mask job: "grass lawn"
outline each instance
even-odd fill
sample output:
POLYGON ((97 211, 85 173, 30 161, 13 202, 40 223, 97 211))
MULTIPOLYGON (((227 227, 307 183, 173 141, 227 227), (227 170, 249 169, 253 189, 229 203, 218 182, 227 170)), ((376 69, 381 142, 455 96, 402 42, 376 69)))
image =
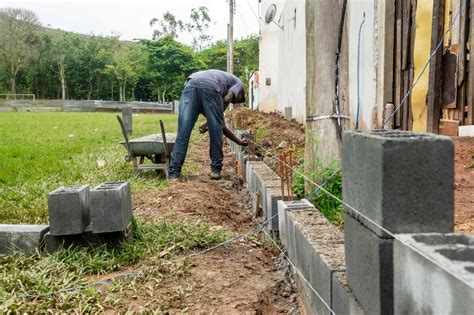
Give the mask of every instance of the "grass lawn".
MULTIPOLYGON (((127 150, 118 143, 124 139, 114 113, 40 113, 14 112, 16 113, 0 113, 0 223, 26 223, 33 224, 48 222, 47 194, 63 185, 89 184, 91 188, 101 183, 111 181, 131 181, 132 189, 160 189, 167 183, 154 172, 146 172, 137 176, 133 174, 131 165, 123 161, 127 150), (99 167, 97 160, 105 160, 105 167, 99 167)), ((134 129, 132 138, 160 132, 158 120, 162 119, 168 132, 175 132, 177 127, 177 115, 158 115, 142 114, 133 116, 134 129)), ((195 131, 191 141, 199 141, 201 136, 195 131)))
MULTIPOLYGON (((151 286, 159 288, 166 279, 182 277, 192 265, 182 253, 209 247, 228 238, 232 234, 224 229, 213 229, 206 225, 190 223, 186 221, 167 223, 163 221, 145 222, 134 219, 134 242, 123 244, 121 248, 111 249, 103 246, 92 249, 73 248, 60 250, 52 254, 40 253, 29 255, 18 253, 7 256, 0 255, 0 313, 34 313, 59 312, 94 313, 112 309, 119 310, 127 309, 129 301, 135 299, 151 286), (117 272, 126 273, 132 271, 140 273, 130 279, 113 281, 102 289, 91 284, 94 276, 117 272)), ((125 149, 118 143, 123 140, 115 114, 103 113, 0 113, 0 223, 48 223, 47 193, 63 185, 89 184, 91 188, 103 182, 130 180, 133 191, 144 189, 163 189, 167 182, 152 171, 134 176, 131 165, 124 161, 125 149), (99 167, 97 160, 105 160, 105 167, 99 167)), ((136 115, 134 119, 134 134, 132 138, 159 132, 159 119, 163 119, 168 132, 176 131, 177 115, 136 115)), ((167 301, 152 299, 156 310, 167 310, 167 301)), ((168 300, 178 299, 187 292, 169 292, 168 300)), ((195 131, 191 139, 192 144, 201 141, 203 136, 195 131)))

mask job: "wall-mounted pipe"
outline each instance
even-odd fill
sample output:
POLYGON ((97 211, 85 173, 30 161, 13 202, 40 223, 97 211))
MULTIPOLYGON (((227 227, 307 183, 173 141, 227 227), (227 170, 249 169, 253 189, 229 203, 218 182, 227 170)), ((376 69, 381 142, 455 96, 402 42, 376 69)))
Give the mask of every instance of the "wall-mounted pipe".
POLYGON ((358 36, 358 40, 357 61, 357 107, 356 118, 355 129, 358 130, 359 128, 359 123, 360 103, 360 60, 361 56, 360 52, 361 46, 361 39, 362 29, 365 22, 365 12, 364 12, 362 21, 359 28, 358 36))
POLYGON ((340 105, 340 58, 342 46, 343 33, 346 13, 347 0, 343 0, 340 16, 339 27, 338 40, 336 52, 335 69, 335 88, 334 103, 334 107, 336 122, 336 127, 338 135, 339 140, 342 141, 342 125, 340 105))

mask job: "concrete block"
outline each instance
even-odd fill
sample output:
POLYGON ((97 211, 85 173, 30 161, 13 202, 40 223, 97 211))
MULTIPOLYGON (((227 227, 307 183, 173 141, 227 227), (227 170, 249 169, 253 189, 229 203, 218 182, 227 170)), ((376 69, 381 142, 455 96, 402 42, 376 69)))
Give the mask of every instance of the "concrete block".
POLYGON ((401 234, 396 236, 394 247, 394 302, 396 314, 472 314, 474 298, 474 235, 448 234, 401 234))
POLYGON ((266 166, 263 162, 259 161, 248 161, 246 167, 246 182, 247 180, 249 191, 254 194, 257 190, 257 181, 256 170, 261 169, 266 166))
POLYGON ((333 225, 318 211, 307 211, 289 210, 288 217, 290 221, 294 222, 295 230, 295 248, 293 262, 307 281, 309 299, 314 310, 319 314, 330 314, 328 307, 331 307, 331 295, 333 274, 345 270, 344 245, 344 241, 343 234, 333 225), (309 283, 314 290, 310 288, 309 283))
POLYGON ((345 245, 345 250, 347 277, 347 282, 362 306, 363 310, 369 314, 393 314, 393 239, 384 239, 379 237, 351 216, 346 213, 344 223, 345 245))
POLYGON ((123 231, 104 233, 93 233, 91 227, 88 227, 84 233, 77 235, 55 236, 48 233, 45 235, 42 243, 42 247, 45 252, 51 253, 62 248, 78 247, 87 248, 91 248, 105 245, 110 248, 115 248, 125 242, 132 242, 133 238, 133 230, 131 222, 123 231))
POLYGON ((85 185, 75 186, 62 187, 48 194, 48 203, 49 213, 50 231, 53 236, 66 235, 81 234, 90 222, 90 195, 89 186, 85 185))
MULTIPOLYGON (((454 170, 454 144, 450 138, 431 134, 425 134, 397 131, 377 131, 370 133, 344 132, 342 154, 343 178, 343 200, 366 216, 393 233, 453 232, 454 220, 454 192, 453 188, 454 170)), ((346 207, 346 211, 350 213, 380 236, 386 238, 390 238, 372 224, 354 214, 352 210, 346 207)))
POLYGON ((365 313, 362 308, 359 302, 356 298, 353 293, 347 285, 346 274, 345 272, 335 272, 332 276, 331 306, 332 310, 337 314, 364 315, 365 313))
MULTIPOLYGON (((269 187, 265 189, 265 202, 263 206, 262 205, 265 220, 270 219, 278 213, 278 200, 282 200, 281 191, 279 188, 273 187, 269 187)), ((277 217, 270 223, 270 229, 273 231, 279 231, 279 221, 277 217)), ((285 197, 285 200, 288 200, 288 197, 285 197)))
POLYGON ((40 243, 43 237, 49 230, 49 225, 10 225, 0 224, 0 254, 11 254, 17 251, 28 253, 35 253, 40 247, 40 243))
POLYGON ((100 233, 122 231, 130 224, 132 216, 132 210, 130 186, 129 182, 112 182, 102 184, 94 188, 91 192, 91 219, 92 231, 95 233, 100 233))
POLYGON ((278 213, 279 236, 282 243, 288 249, 289 238, 288 224, 288 211, 292 209, 315 211, 314 207, 306 198, 301 200, 289 201, 285 201, 281 200, 277 201, 278 213))
POLYGON ((465 126, 459 126, 459 136, 462 137, 474 137, 474 125, 469 125, 465 126))

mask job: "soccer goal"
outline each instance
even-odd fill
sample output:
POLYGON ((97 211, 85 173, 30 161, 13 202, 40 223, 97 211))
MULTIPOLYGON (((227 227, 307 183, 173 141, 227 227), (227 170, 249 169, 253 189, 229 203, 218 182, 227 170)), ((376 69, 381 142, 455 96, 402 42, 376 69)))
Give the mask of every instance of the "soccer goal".
POLYGON ((35 94, 0 94, 0 99, 11 100, 31 100, 35 101, 35 94))

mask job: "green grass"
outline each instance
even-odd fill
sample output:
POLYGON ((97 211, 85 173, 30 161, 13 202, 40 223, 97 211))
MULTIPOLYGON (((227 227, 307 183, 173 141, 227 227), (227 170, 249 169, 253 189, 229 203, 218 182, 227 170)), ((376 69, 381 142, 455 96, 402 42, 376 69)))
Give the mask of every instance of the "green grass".
MULTIPOLYGON (((296 196, 300 198, 306 198, 332 223, 337 226, 342 226, 344 218, 344 210, 342 204, 322 190, 321 189, 317 190, 317 187, 312 187, 311 191, 307 192, 305 190, 305 180, 302 175, 305 172, 302 165, 297 168, 293 185, 293 190, 296 196)), ((324 182, 325 184, 323 188, 335 196, 342 200, 342 171, 337 172, 333 177, 333 175, 339 168, 337 163, 333 163, 330 165, 323 168, 318 176, 311 175, 310 178, 318 178, 321 186, 324 182)))
MULTIPOLYGON (((131 165, 123 161, 127 150, 118 143, 124 140, 114 113, 37 113, 14 112, 16 113, 0 113, 0 210, 0 223, 47 223, 47 194, 63 185, 87 184, 91 187, 107 181, 131 181, 132 189, 162 189, 167 183, 154 172, 146 172, 139 175, 133 174, 131 165), (105 160, 105 167, 98 166, 97 160, 105 160)), ((133 120, 134 133, 132 138, 159 132, 159 119, 163 119, 167 131, 174 132, 177 126, 177 115, 134 115, 133 120)), ((190 143, 201 141, 202 135, 194 131, 190 143)))
MULTIPOLYGON (((118 307, 122 309, 127 307, 126 300, 145 296, 151 285, 156 290, 166 279, 183 277, 192 265, 184 255, 198 249, 207 248, 228 238, 232 235, 226 230, 215 230, 206 225, 190 223, 186 221, 171 223, 160 221, 145 224, 134 220, 134 243, 124 243, 120 249, 109 249, 102 247, 91 249, 64 249, 50 255, 46 254, 0 256, 0 302, 0 313, 15 312, 35 312, 58 311, 95 312, 118 307), (88 285, 85 276, 106 274, 117 271, 122 272, 141 271, 138 276, 115 281, 105 289, 88 285), (75 292, 66 292, 48 296, 44 295, 73 287, 80 289, 75 292), (35 299, 25 299, 21 295, 35 295, 42 296, 35 299)), ((166 309, 169 301, 159 301, 153 308, 166 309)), ((178 299, 183 292, 170 292, 170 298, 178 299)))

